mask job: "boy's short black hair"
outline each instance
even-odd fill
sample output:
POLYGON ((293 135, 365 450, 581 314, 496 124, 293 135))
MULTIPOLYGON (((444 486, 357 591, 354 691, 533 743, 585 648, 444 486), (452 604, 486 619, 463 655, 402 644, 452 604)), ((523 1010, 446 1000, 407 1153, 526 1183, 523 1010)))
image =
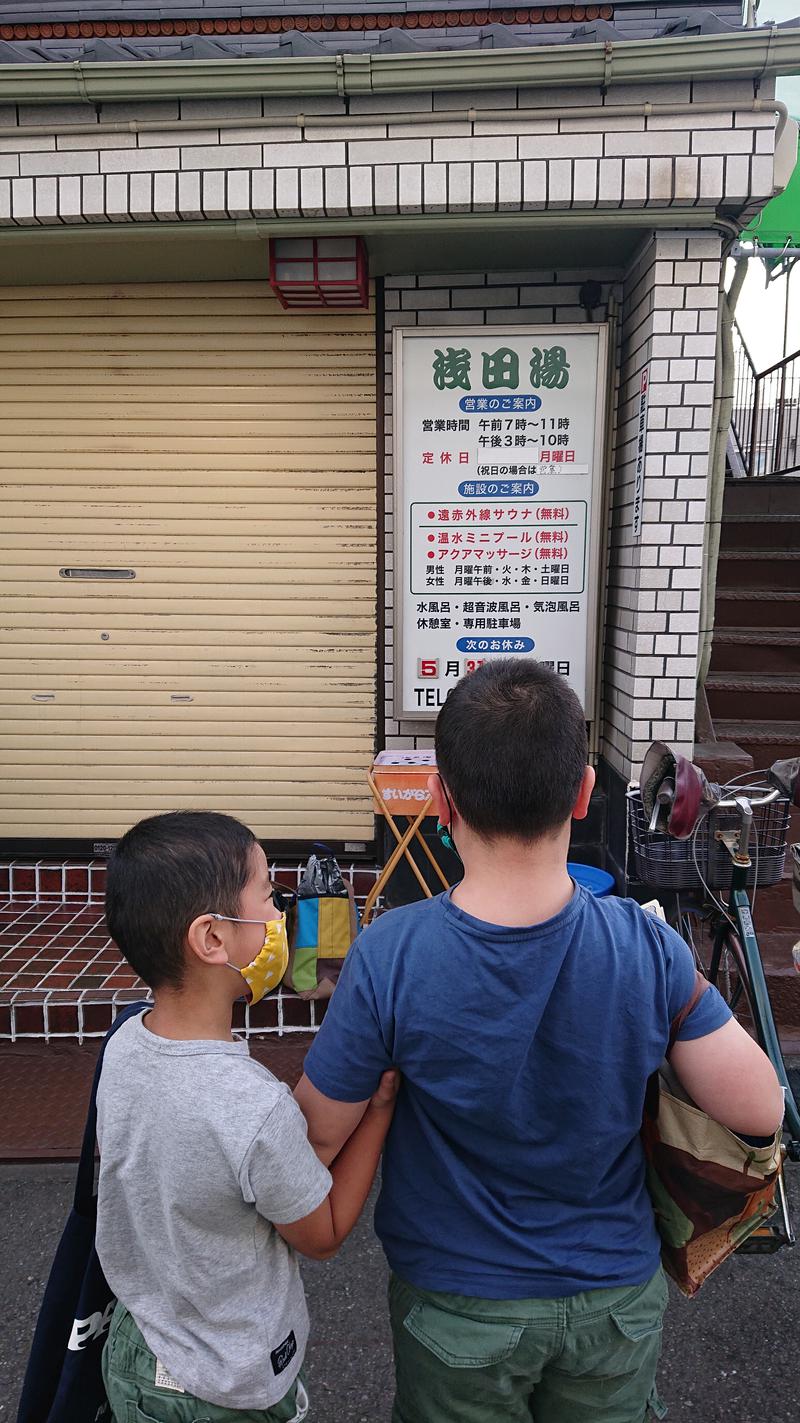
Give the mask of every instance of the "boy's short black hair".
POLYGON ((537 839, 562 826, 572 814, 587 761, 588 749, 585 717, 580 702, 564 678, 529 658, 490 660, 456 684, 438 715, 435 733, 437 768, 461 817, 472 830, 485 837, 505 836, 527 841, 537 839))
POLYGON ((252 870, 251 856, 256 837, 248 828, 231 816, 210 812, 183 811, 159 815, 139 821, 119 840, 108 861, 105 906, 109 932, 125 958, 150 988, 182 985, 186 934, 194 919, 208 911, 237 916, 241 895, 252 870))

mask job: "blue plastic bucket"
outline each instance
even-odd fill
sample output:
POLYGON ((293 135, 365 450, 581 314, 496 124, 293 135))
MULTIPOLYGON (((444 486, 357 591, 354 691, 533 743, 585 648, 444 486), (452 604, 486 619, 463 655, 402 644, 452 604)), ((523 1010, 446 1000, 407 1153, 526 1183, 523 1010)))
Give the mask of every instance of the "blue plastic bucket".
POLYGON ((568 861, 567 868, 570 874, 575 881, 597 897, 605 897, 613 893, 615 889, 615 881, 612 875, 604 870, 587 865, 568 861))

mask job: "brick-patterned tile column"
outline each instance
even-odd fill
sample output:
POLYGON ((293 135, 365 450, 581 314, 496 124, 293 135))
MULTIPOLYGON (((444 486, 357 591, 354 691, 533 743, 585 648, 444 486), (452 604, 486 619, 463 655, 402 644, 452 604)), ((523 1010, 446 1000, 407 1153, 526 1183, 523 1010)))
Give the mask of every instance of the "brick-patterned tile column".
POLYGON ((637 769, 650 740, 663 739, 690 754, 693 743, 701 579, 710 431, 712 421, 721 236, 712 232, 655 234, 643 244, 624 281, 618 434, 613 479, 604 678, 602 753, 625 780, 637 769), (633 514, 641 374, 649 368, 649 405, 646 418, 643 498, 640 535, 634 537, 633 514))

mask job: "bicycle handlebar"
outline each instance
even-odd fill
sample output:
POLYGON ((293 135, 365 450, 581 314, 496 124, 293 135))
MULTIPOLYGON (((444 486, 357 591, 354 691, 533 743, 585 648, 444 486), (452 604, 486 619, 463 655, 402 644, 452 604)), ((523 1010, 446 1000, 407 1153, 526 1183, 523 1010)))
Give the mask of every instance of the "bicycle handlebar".
POLYGON ((751 808, 768 804, 780 797, 781 791, 777 788, 773 788, 764 796, 754 799, 744 793, 731 799, 719 800, 711 809, 742 809, 742 801, 746 802, 751 808))

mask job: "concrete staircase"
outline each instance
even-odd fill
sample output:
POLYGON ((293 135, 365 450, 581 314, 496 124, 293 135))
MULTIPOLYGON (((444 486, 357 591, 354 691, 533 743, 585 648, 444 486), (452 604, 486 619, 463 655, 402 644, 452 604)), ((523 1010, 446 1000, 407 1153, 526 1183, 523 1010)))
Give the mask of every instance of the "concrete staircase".
POLYGON ((800 478, 729 481, 725 495, 717 588, 713 656, 705 690, 718 739, 734 742, 752 755, 756 768, 768 765, 777 758, 800 755, 800 478))
MULTIPOLYGON (((725 494, 717 588, 713 653, 706 691, 716 736, 723 742, 734 743, 752 757, 755 769, 767 768, 775 759, 800 755, 800 478, 729 480, 725 494)), ((791 948, 800 937, 800 919, 792 904, 789 864, 780 883, 757 892, 755 916, 775 1014, 787 1049, 800 1053, 800 977, 792 966, 791 948)), ((800 811, 793 814, 789 840, 800 841, 800 811)))

